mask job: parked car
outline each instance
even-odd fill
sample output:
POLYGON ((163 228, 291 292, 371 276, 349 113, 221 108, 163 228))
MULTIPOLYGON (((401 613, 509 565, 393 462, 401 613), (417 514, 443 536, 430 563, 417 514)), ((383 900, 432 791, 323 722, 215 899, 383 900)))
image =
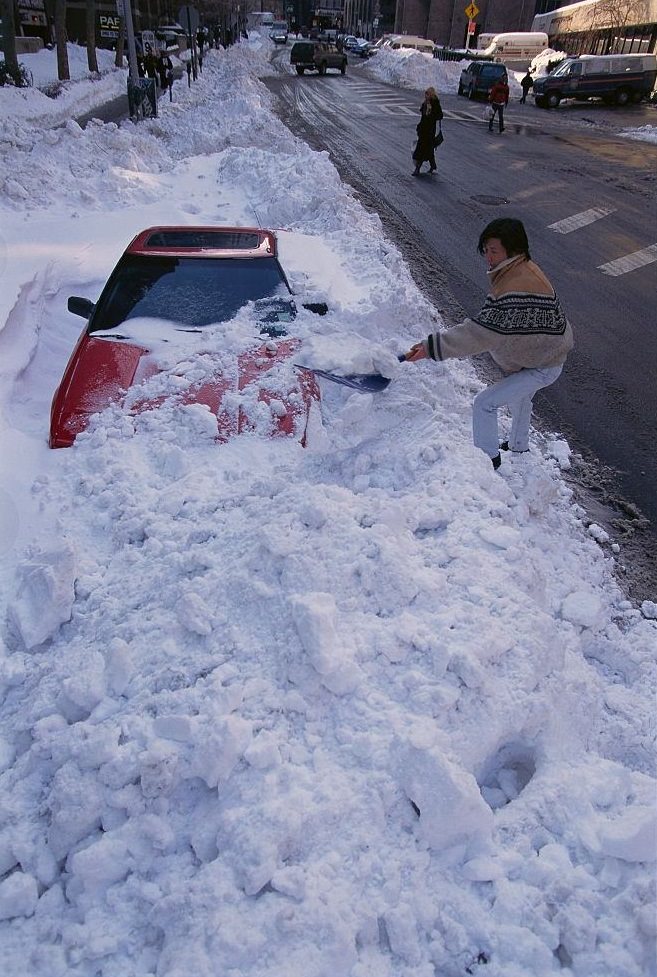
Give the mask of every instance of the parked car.
MULTIPOLYGON (((256 228, 210 227, 151 227, 140 232, 131 242, 111 274, 97 302, 77 296, 68 298, 68 311, 89 320, 74 349, 52 401, 49 442, 51 448, 68 447, 87 426, 91 416, 113 403, 121 403, 134 413, 157 406, 148 392, 148 381, 163 372, 162 360, 151 352, 191 344, 202 355, 203 376, 184 379, 176 398, 182 403, 200 403, 209 407, 217 422, 217 440, 225 441, 233 435, 252 430, 263 427, 261 405, 272 406, 265 420, 268 436, 295 436, 304 444, 311 408, 320 398, 314 374, 293 366, 292 359, 300 341, 286 332, 297 311, 284 271, 279 263, 274 232, 256 228), (221 326, 250 304, 254 339, 236 352, 234 341, 222 348, 221 326)), ((192 359, 186 347, 180 357, 181 362, 192 359)), ((326 307, 307 305, 313 311, 326 311, 326 307)))
POLYGON ((355 56, 365 59, 370 57, 373 52, 373 46, 366 38, 358 38, 356 46, 352 48, 350 53, 355 56))
POLYGON ((288 26, 286 22, 281 22, 279 23, 275 23, 270 30, 269 36, 272 41, 277 44, 287 44, 288 38, 288 26))
POLYGON ((657 57, 653 54, 630 54, 624 55, 586 56, 565 59, 549 74, 535 79, 533 90, 535 104, 540 107, 556 108, 562 100, 572 98, 582 102, 593 97, 601 98, 608 104, 626 105, 629 101, 639 102, 653 91, 657 72, 657 57))
POLYGON ((470 62, 467 68, 462 70, 458 87, 458 95, 466 95, 471 99, 476 99, 478 95, 487 96, 494 83, 509 74, 504 64, 482 60, 470 62))
POLYGON ((338 69, 344 76, 347 66, 347 57, 345 53, 339 50, 335 44, 317 41, 297 41, 291 49, 290 62, 295 68, 298 75, 303 75, 306 70, 317 71, 321 75, 325 75, 328 69, 338 69))

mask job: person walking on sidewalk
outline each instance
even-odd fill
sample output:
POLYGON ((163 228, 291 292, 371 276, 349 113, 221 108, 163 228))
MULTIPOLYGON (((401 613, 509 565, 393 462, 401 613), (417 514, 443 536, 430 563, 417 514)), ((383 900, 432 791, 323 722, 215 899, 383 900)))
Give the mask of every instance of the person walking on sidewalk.
POLYGON ((522 96, 520 100, 520 104, 525 104, 526 102, 527 95, 533 86, 533 79, 529 70, 523 78, 522 78, 520 83, 522 88, 522 96))
POLYGON ((511 218, 500 218, 489 223, 480 235, 477 249, 487 260, 490 289, 483 307, 477 315, 446 331, 429 335, 427 339, 414 345, 404 358, 412 363, 427 358, 438 360, 469 357, 488 351, 505 376, 477 395, 473 403, 473 443, 488 455, 495 469, 501 465, 500 449, 523 453, 529 451, 529 432, 533 398, 537 391, 554 383, 560 375, 567 356, 574 344, 572 330, 552 286, 543 272, 530 258, 528 239, 522 221, 511 218), (502 405, 510 408, 512 424, 508 442, 499 443, 497 412, 502 405))
POLYGON ((430 86, 425 92, 425 98, 420 108, 421 117, 416 129, 418 138, 412 156, 415 163, 414 176, 419 175, 421 166, 425 161, 429 163, 429 172, 432 173, 436 171, 435 151, 434 145, 436 137, 436 126, 443 118, 443 113, 439 98, 434 88, 430 86))
POLYGON ((504 132, 504 107, 508 105, 509 95, 508 79, 506 73, 494 83, 489 93, 489 101, 492 107, 492 112, 489 121, 489 131, 493 132, 493 125, 496 114, 498 116, 499 133, 504 132))

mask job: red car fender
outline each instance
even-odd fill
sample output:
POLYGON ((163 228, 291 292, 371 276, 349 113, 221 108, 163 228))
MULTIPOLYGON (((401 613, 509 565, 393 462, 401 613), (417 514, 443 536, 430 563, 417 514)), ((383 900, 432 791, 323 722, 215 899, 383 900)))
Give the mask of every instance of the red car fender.
MULTIPOLYGON (((112 402, 120 403, 128 389, 136 382, 141 382, 158 371, 155 361, 142 359, 148 352, 145 348, 124 342, 95 338, 85 332, 80 336, 52 402, 49 444, 53 448, 71 446, 77 435, 87 427, 91 415, 104 409, 112 402)), ((254 430, 255 425, 242 408, 236 413, 223 406, 227 391, 241 391, 254 381, 259 384, 258 400, 268 404, 281 398, 280 390, 267 388, 265 374, 274 366, 289 359, 300 344, 298 339, 289 338, 265 343, 238 355, 234 373, 227 374, 225 370, 212 378, 191 386, 180 397, 180 403, 204 403, 217 418, 217 440, 224 441, 238 433, 254 430)), ((313 373, 299 369, 296 375, 298 397, 284 401, 284 413, 272 415, 273 425, 272 436, 298 436, 304 445, 310 405, 320 399, 319 387, 313 373)), ((154 408, 167 397, 134 401, 129 409, 131 413, 154 408)))

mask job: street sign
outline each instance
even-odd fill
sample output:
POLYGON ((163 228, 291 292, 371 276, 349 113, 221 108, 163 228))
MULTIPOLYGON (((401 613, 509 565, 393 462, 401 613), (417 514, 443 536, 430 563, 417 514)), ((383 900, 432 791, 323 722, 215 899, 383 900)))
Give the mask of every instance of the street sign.
POLYGON ((476 30, 476 22, 472 20, 471 19, 468 23, 468 34, 475 34, 476 30))
POLYGON ((473 1, 465 9, 465 13, 469 20, 474 20, 480 12, 479 9, 473 1))
POLYGON ((200 19, 198 11, 195 7, 187 5, 180 7, 178 14, 178 23, 190 34, 194 34, 199 26, 200 19))

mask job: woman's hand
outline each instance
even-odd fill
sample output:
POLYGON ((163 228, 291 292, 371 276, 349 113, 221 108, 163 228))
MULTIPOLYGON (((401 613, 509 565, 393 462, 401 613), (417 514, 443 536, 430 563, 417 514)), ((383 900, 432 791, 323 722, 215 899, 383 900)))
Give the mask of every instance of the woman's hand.
POLYGON ((409 362, 415 362, 429 357, 428 356, 423 342, 418 342, 405 354, 405 360, 409 362))

